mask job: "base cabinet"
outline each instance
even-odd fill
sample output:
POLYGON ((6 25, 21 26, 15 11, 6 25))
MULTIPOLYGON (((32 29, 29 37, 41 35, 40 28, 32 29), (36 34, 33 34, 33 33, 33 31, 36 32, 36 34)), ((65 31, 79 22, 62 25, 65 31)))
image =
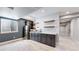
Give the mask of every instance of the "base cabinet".
POLYGON ((32 33, 30 34, 31 38, 30 36, 31 40, 33 40, 44 44, 54 47, 56 46, 56 35, 49 34, 37 33, 32 33))

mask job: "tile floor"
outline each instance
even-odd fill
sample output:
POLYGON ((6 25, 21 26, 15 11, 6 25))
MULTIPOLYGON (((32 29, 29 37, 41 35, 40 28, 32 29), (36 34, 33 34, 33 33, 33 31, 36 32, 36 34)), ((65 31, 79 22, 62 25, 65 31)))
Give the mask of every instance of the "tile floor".
POLYGON ((44 44, 31 40, 26 40, 28 39, 24 40, 20 39, 16 39, 16 41, 9 41, 1 43, 0 44, 0 51, 79 51, 79 42, 71 39, 67 37, 60 37, 59 42, 56 47, 57 48, 54 48, 44 44))

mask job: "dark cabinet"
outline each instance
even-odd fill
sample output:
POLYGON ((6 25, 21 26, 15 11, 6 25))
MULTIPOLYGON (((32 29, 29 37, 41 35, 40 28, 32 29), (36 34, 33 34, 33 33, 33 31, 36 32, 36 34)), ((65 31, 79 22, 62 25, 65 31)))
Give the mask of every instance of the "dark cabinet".
POLYGON ((47 37, 46 44, 51 46, 55 46, 56 40, 55 42, 56 38, 55 40, 55 35, 47 35, 47 37))
POLYGON ((40 42, 41 40, 40 34, 38 34, 37 37, 37 41, 40 42))
POLYGON ((47 36, 43 34, 41 34, 41 42, 45 44, 46 44, 47 38, 46 40, 47 36))
POLYGON ((51 46, 55 47, 56 45, 56 35, 49 34, 37 33, 31 33, 31 39, 38 42, 51 46))
POLYGON ((47 36, 46 44, 51 46, 52 42, 52 41, 50 37, 52 36, 48 35, 47 36))
POLYGON ((34 33, 30 33, 32 34, 30 35, 32 40, 35 40, 35 37, 34 33))
POLYGON ((52 42, 53 44, 51 45, 55 47, 57 42, 56 43, 56 36, 54 34, 51 38, 53 39, 54 37, 55 40, 52 40, 52 42))

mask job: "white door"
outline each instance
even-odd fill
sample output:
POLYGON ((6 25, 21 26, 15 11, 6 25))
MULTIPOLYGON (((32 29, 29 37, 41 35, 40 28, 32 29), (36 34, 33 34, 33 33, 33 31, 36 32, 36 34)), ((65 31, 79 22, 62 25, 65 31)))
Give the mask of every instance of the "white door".
POLYGON ((77 19, 73 19, 71 22, 71 38, 75 40, 79 40, 79 18, 75 18, 77 19))

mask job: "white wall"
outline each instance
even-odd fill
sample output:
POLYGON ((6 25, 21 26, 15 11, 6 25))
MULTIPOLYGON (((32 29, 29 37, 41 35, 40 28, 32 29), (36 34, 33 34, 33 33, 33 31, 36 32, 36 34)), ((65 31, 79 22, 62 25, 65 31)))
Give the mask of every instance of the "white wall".
MULTIPOLYGON (((36 19, 36 22, 39 22, 39 24, 35 26, 39 27, 39 29, 42 29, 42 32, 49 33, 50 33, 54 34, 52 33, 59 34, 59 15, 57 14, 51 14, 53 15, 49 15, 41 19, 36 19), (47 24, 43 23, 45 22, 43 21, 47 21, 48 20, 57 20, 53 23, 51 24, 56 26, 53 30, 53 28, 48 29, 47 27, 47 29, 43 27, 47 24)), ((50 23, 48 24, 47 25, 50 25, 50 23)))
POLYGON ((44 20, 42 19, 35 19, 37 20, 33 22, 35 22, 35 27, 39 32, 40 29, 43 30, 44 24, 44 20), (38 23, 40 24, 37 24, 38 23))
POLYGON ((71 22, 71 38, 75 40, 79 40, 79 18, 75 19, 74 18, 71 22))

